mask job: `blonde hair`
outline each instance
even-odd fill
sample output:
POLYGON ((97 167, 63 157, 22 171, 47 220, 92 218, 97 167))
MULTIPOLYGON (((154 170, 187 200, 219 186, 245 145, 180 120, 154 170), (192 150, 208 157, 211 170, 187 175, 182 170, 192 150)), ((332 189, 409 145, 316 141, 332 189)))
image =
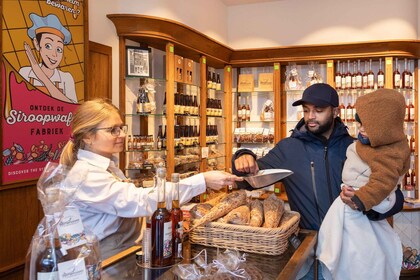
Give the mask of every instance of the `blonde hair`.
POLYGON ((82 103, 76 111, 72 119, 72 133, 71 138, 63 148, 60 158, 60 163, 70 167, 72 167, 77 159, 77 153, 80 148, 84 148, 85 144, 83 139, 90 134, 95 133, 95 128, 97 128, 99 124, 111 117, 112 115, 117 114, 122 118, 122 115, 117 107, 107 100, 99 98, 82 103))

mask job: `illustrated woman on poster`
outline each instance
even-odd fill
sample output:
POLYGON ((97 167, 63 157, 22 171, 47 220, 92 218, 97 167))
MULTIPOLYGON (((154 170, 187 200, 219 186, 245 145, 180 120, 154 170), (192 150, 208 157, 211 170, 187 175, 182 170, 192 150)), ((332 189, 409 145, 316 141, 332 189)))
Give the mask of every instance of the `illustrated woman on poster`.
POLYGON ((28 30, 28 35, 31 39, 42 60, 39 64, 28 43, 24 42, 25 51, 31 66, 22 67, 19 71, 23 78, 43 92, 57 99, 68 102, 76 103, 78 102, 75 90, 75 85, 73 77, 69 72, 64 72, 58 69, 63 57, 64 45, 70 44, 71 38, 71 33, 61 23, 56 15, 50 14, 44 17, 39 16, 36 14, 32 13, 29 15, 33 25, 28 30))

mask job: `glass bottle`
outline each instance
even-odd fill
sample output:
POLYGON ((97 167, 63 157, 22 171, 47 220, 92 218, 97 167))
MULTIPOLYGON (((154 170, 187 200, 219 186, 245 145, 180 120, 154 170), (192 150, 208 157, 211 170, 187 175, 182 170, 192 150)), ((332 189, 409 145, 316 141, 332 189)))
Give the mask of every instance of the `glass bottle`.
POLYGON ((194 96, 194 114, 197 115, 199 114, 199 111, 198 98, 196 93, 194 96))
POLYGON ((415 120, 415 108, 411 98, 409 98, 409 106, 408 104, 409 110, 409 121, 414 122, 415 120))
POLYGON ((410 149, 412 153, 415 152, 415 144, 416 146, 415 137, 413 133, 410 137, 410 139, 409 143, 410 149))
POLYGON ((182 211, 180 208, 179 182, 180 178, 180 174, 178 173, 174 173, 171 175, 172 189, 172 206, 171 215, 172 225, 173 255, 175 257, 177 257, 179 248, 178 249, 178 244, 176 244, 176 238, 179 237, 180 232, 183 228, 183 216, 182 211))
POLYGON ((162 109, 162 114, 166 114, 166 93, 165 91, 164 98, 162 109))
POLYGON ((346 119, 349 123, 350 122, 354 121, 353 108, 352 101, 353 103, 352 96, 353 95, 348 95, 348 104, 346 108, 346 119))
POLYGON ((152 241, 151 254, 151 262, 152 266, 157 267, 167 266, 172 264, 172 228, 171 215, 166 207, 165 193, 166 189, 166 168, 162 167, 157 167, 156 172, 155 181, 157 193, 157 210, 153 214, 151 220, 151 237, 152 241))
POLYGON ((368 87, 368 72, 367 61, 365 61, 364 66, 364 72, 362 78, 362 87, 363 89, 367 89, 368 87))
POLYGON ((398 65, 398 58, 396 58, 395 61, 395 69, 393 73, 393 87, 394 89, 398 89, 401 88, 401 78, 398 65))
POLYGON ((179 224, 176 224, 174 231, 175 231, 173 246, 174 250, 173 251, 173 258, 177 259, 181 259, 183 256, 182 257, 183 251, 182 234, 182 230, 179 224))
POLYGON ((361 89, 362 87, 362 74, 360 68, 360 60, 357 61, 357 65, 356 82, 356 87, 357 89, 361 89))
POLYGON ((128 151, 132 151, 133 149, 133 143, 131 135, 128 135, 127 145, 127 149, 128 151))
POLYGON ((350 69, 351 69, 350 66, 350 60, 348 60, 347 63, 346 81, 346 89, 351 89, 352 85, 351 86, 352 76, 350 69))
POLYGON ((356 89, 357 87, 356 83, 357 71, 356 63, 354 60, 353 65, 353 71, 351 79, 351 87, 352 89, 356 89))
POLYGON ((245 101, 242 105, 241 112, 242 110, 242 121, 246 121, 246 103, 245 101))
POLYGON ((207 89, 211 89, 212 87, 212 78, 211 73, 212 72, 208 71, 207 80, 207 89))
POLYGON ((344 91, 346 88, 346 75, 345 68, 345 64, 343 61, 342 65, 341 78, 341 87, 344 91))
POLYGON ((368 87, 369 89, 373 89, 374 87, 374 74, 372 70, 372 59, 369 60, 369 65, 368 78, 367 76, 368 80, 368 87))
POLYGON ((340 117, 343 122, 346 122, 346 108, 342 100, 339 106, 340 113, 340 117))
POLYGON ((377 80, 378 80, 377 84, 378 88, 384 88, 385 82, 385 75, 382 69, 382 60, 380 57, 379 62, 379 69, 377 75, 377 80))
POLYGON ((404 60, 404 70, 402 74, 402 87, 406 89, 410 89, 410 73, 408 69, 408 65, 406 57, 404 60))
POLYGON ((414 87, 414 77, 413 73, 414 69, 414 60, 412 60, 409 62, 409 66, 410 80, 410 89, 413 89, 414 87), (413 65, 412 67, 410 66, 413 65))
POLYGON ((220 75, 221 74, 217 73, 216 86, 216 90, 221 90, 221 84, 220 75))
POLYGON ((38 260, 37 259, 36 268, 37 279, 58 279, 58 263, 62 262, 64 261, 64 257, 61 251, 61 245, 59 239, 56 237, 54 237, 54 233, 50 233, 43 236, 42 239, 44 243, 45 247, 38 260))
POLYGON ((341 89, 341 78, 340 65, 340 61, 337 61, 337 66, 335 76, 335 88, 337 89, 341 89))
POLYGON ((137 113, 144 113, 145 111, 146 96, 146 92, 144 88, 140 88, 138 92, 137 101, 137 113))
POLYGON ((162 149, 166 149, 166 134, 167 128, 165 124, 165 128, 164 133, 162 139, 162 149))
POLYGON ((237 113, 237 117, 238 121, 242 121, 242 105, 240 103, 240 98, 238 98, 237 113))
POLYGON ((159 125, 158 129, 158 133, 156 139, 156 148, 157 150, 161 150, 162 148, 162 142, 163 136, 162 129, 162 125, 159 125))
POLYGON ((247 96, 246 103, 246 121, 250 121, 251 110, 250 105, 248 101, 248 97, 247 96))
POLYGON ((216 89, 217 88, 217 84, 216 75, 214 71, 212 74, 212 89, 216 89))

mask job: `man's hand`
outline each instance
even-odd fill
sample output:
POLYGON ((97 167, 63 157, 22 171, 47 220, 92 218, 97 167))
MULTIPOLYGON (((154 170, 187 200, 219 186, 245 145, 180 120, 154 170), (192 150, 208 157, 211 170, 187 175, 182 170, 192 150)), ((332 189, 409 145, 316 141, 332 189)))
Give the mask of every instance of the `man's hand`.
POLYGON ((248 154, 244 154, 235 160, 234 162, 236 170, 244 173, 253 174, 253 175, 257 173, 259 170, 257 163, 253 156, 248 154))
POLYGON ((340 193, 340 197, 342 200, 344 204, 348 205, 351 209, 356 210, 358 209, 356 205, 351 199, 355 194, 355 190, 352 187, 342 184, 342 192, 340 193))

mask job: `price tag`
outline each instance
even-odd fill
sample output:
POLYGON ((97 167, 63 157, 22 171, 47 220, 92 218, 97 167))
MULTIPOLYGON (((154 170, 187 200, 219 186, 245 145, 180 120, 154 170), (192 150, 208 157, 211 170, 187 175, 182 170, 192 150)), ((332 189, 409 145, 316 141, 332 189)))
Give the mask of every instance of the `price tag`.
POLYGON ((208 158, 209 152, 209 148, 207 147, 202 147, 201 153, 201 157, 204 158, 208 158))
POLYGON ((172 53, 174 53, 174 47, 172 46, 170 46, 169 51, 172 53))

